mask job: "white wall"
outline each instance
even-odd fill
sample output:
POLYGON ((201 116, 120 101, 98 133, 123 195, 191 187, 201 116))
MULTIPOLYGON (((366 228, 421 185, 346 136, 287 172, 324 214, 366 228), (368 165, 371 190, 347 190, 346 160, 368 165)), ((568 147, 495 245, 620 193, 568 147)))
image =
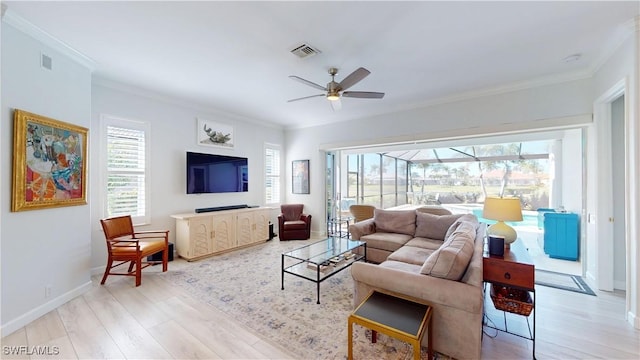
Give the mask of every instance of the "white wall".
MULTIPOLYGON (((608 167, 607 163, 610 158, 610 152, 602 151, 602 144, 606 144, 611 132, 602 131, 611 125, 601 110, 600 100, 608 95, 616 84, 623 82, 625 87, 625 111, 626 115, 625 128, 625 152, 628 156, 625 160, 626 178, 626 197, 628 204, 626 211, 627 267, 626 285, 627 291, 627 319, 636 328, 640 329, 640 216, 640 138, 640 100, 639 96, 640 84, 640 17, 636 17, 628 38, 596 73, 594 77, 594 91, 592 97, 596 103, 594 114, 594 131, 590 132, 588 140, 591 157, 595 166, 589 166, 589 189, 591 193, 601 195, 597 198, 591 197, 586 210, 597 215, 594 221, 589 223, 589 232, 599 235, 608 233, 610 229, 607 219, 611 215, 611 205, 606 197, 611 191, 598 193, 600 184, 607 184, 601 176, 602 169, 608 167)), ((610 241, 601 235, 603 242, 590 243, 592 254, 604 254, 603 257, 590 258, 587 271, 597 280, 599 285, 604 282, 607 288, 613 289, 613 249, 603 241, 610 241), (604 280, 597 277, 599 273, 610 278, 604 280), (606 273, 601 270, 606 267, 606 273)), ((610 108, 603 111, 610 114, 610 108)))
POLYGON ((0 214, 2 223, 0 235, 2 273, 1 296, 2 334, 5 335, 48 312, 90 287, 90 226, 89 205, 45 209, 17 212, 10 212, 12 179, 13 119, 13 108, 21 109, 37 114, 89 128, 91 111, 91 72, 87 68, 2 21, 2 44, 1 109, 0 140, 1 192, 0 214), (41 52, 53 58, 53 70, 49 71, 40 67, 41 52), (45 297, 45 286, 51 286, 51 297, 45 297))
MULTIPOLYGON (((264 143, 284 144, 284 133, 281 127, 263 125, 233 115, 217 113, 210 109, 204 109, 191 105, 165 99, 157 95, 103 80, 94 81, 92 89, 91 142, 96 145, 91 155, 91 163, 98 165, 101 153, 105 150, 99 148, 100 138, 100 121, 101 113, 127 119, 150 122, 151 131, 151 174, 150 204, 151 224, 139 229, 170 229, 170 241, 175 241, 175 220, 169 217, 172 214, 193 212, 197 208, 244 204, 255 205, 264 205, 264 143), (249 192, 241 193, 200 194, 186 195, 186 163, 185 156, 188 151, 247 157, 249 162, 249 192), (196 141, 196 122, 198 117, 234 126, 234 149, 229 149, 198 145, 196 141)), ((99 166, 95 166, 91 179, 91 188, 96 190, 91 193, 91 240, 92 248, 91 265, 95 272, 101 273, 106 262, 106 250, 103 234, 99 225, 99 219, 105 217, 103 198, 104 194, 99 166)), ((272 222, 276 223, 275 218, 277 214, 274 209, 272 222)))
POLYGON ((559 205, 563 206, 566 211, 579 214, 582 221, 583 203, 583 195, 582 190, 583 186, 582 141, 582 129, 574 129, 565 131, 562 141, 562 157, 563 157, 561 170, 562 188, 563 189, 559 205))

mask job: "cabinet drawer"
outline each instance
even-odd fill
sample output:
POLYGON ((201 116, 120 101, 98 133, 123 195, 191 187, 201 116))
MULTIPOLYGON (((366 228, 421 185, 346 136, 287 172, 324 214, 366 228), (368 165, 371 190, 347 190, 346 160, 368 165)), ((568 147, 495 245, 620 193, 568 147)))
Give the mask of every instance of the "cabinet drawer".
POLYGON ((528 264, 509 262, 500 259, 488 258, 483 258, 483 278, 485 282, 499 283, 505 285, 515 286, 527 289, 534 289, 534 266, 528 264))

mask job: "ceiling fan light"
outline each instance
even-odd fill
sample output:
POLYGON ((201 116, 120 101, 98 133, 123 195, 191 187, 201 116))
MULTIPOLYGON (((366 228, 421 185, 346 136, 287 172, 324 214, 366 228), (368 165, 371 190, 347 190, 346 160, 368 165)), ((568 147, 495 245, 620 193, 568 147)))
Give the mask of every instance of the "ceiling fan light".
POLYGON ((327 99, 330 101, 336 101, 340 98, 338 93, 337 92, 335 93, 331 93, 327 94, 327 99))

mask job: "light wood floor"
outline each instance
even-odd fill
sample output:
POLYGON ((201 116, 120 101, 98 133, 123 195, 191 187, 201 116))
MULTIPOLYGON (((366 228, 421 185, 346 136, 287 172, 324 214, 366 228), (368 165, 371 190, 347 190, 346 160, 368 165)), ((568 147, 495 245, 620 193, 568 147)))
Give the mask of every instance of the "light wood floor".
MULTIPOLYGON (((186 293, 157 276, 152 269, 143 275, 142 286, 135 288, 132 277, 110 277, 105 286, 99 285, 96 277, 91 291, 63 305, 30 324, 2 339, 3 351, 0 358, 42 358, 47 356, 12 356, 5 353, 7 346, 39 346, 50 351, 59 350, 59 355, 47 357, 55 359, 120 358, 151 359, 291 359, 295 357, 279 346, 268 342, 252 331, 233 321, 225 314, 186 293)), ((640 331, 634 330, 624 319, 624 294, 599 292, 597 297, 538 286, 536 293, 537 307, 536 358, 541 359, 640 359, 640 331)), ((482 359, 530 359, 532 342, 509 334, 499 333, 494 338, 495 331, 488 329, 483 340, 482 359)), ((526 323, 522 316, 509 316, 509 329, 526 331, 526 323)), ((491 314, 491 304, 486 309, 491 314)), ((335 339, 345 343, 347 339, 335 339)))

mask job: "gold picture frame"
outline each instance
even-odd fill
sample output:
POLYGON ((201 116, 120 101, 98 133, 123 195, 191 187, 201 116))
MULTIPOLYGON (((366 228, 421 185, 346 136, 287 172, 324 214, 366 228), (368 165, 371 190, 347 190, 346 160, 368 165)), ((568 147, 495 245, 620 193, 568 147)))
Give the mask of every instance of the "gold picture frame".
POLYGON ((87 158, 87 137, 88 129, 14 108, 13 155, 13 175, 11 211, 15 212, 20 211, 87 204, 86 198, 87 176, 86 164, 87 158))

